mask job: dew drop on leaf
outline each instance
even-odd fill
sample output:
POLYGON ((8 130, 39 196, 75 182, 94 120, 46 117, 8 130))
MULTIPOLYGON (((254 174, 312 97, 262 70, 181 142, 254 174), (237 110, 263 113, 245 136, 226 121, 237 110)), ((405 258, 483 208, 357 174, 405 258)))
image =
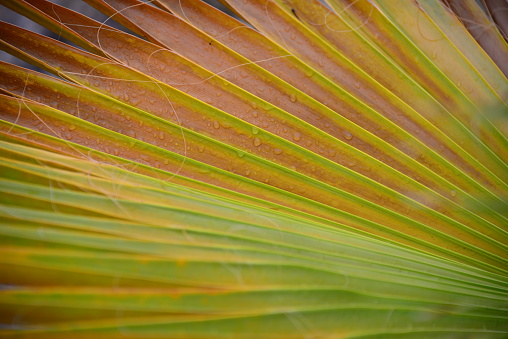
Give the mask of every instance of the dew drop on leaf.
POLYGON ((293 139, 296 141, 300 141, 301 139, 301 133, 297 131, 296 130, 293 134, 293 139))

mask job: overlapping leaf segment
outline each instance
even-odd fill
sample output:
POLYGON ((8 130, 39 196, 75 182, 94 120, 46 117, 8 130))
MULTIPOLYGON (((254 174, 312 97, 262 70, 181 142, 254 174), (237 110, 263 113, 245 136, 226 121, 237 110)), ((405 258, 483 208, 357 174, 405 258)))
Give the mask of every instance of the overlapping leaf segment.
POLYGON ((0 313, 5 337, 64 338, 317 338, 367 337, 396 338, 450 337, 503 338, 508 333, 508 168, 506 104, 508 100, 508 81, 496 61, 508 56, 507 44, 499 31, 488 25, 489 57, 465 27, 470 17, 492 20, 471 0, 462 9, 462 21, 441 1, 334 0, 327 4, 308 0, 226 1, 242 22, 196 0, 162 0, 146 3, 135 0, 86 0, 137 35, 129 34, 44 0, 15 1, 1 0, 2 4, 53 30, 82 50, 6 23, 0 24, 0 48, 53 74, 59 78, 0 62, 1 271, 0 313))

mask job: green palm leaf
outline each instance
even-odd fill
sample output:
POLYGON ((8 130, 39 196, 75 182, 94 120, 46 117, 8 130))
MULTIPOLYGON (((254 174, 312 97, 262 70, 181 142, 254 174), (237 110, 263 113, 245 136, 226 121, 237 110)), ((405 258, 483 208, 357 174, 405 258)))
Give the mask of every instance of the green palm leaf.
POLYGON ((501 34, 491 27, 484 42, 469 22, 490 20, 473 1, 461 6, 451 0, 450 9, 440 2, 366 1, 226 1, 242 22, 198 0, 163 0, 146 3, 135 0, 88 0, 90 4, 138 35, 131 35, 45 0, 7 1, 1 3, 61 35, 86 51, 7 23, 0 24, 0 48, 60 78, 0 62, 0 161, 1 269, 0 311, 3 321, 0 336, 46 338, 111 338, 131 336, 146 338, 241 338, 444 337, 502 338, 508 333, 508 167, 506 110, 508 86, 501 61, 508 45, 501 34))

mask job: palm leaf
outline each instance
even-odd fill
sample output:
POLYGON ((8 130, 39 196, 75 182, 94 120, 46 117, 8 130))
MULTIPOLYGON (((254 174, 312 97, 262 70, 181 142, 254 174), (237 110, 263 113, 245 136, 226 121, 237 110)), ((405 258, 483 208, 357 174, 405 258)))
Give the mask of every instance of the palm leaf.
POLYGON ((81 49, 4 22, 0 26, 0 48, 58 77, 0 62, 1 234, 2 243, 0 309, 5 337, 64 338, 165 337, 169 338, 460 337, 505 337, 508 330, 507 122, 508 83, 502 62, 507 45, 502 35, 491 25, 486 38, 474 32, 472 21, 491 22, 473 1, 461 6, 450 0, 450 7, 436 0, 422 2, 376 1, 226 1, 236 18, 197 0, 162 0, 146 3, 135 0, 90 0, 86 1, 131 31, 125 32, 44 0, 2 1, 4 5, 51 29, 81 49))

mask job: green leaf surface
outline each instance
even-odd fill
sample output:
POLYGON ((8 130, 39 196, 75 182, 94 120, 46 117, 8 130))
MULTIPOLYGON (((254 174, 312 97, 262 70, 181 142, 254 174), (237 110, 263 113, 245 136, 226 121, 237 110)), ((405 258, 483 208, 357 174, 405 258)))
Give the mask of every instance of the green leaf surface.
POLYGON ((508 167, 506 110, 508 81, 503 73, 506 42, 492 22, 500 19, 468 0, 462 7, 455 1, 412 2, 375 0, 291 1, 226 0, 230 15, 199 0, 85 0, 109 18, 102 22, 45 0, 0 1, 3 5, 25 16, 81 48, 5 23, 0 23, 0 49, 53 75, 0 62, 0 338, 459 338, 502 338, 508 335, 508 167), (119 22, 126 30, 110 27, 110 19, 119 22), (485 37, 472 22, 487 26, 485 37))

